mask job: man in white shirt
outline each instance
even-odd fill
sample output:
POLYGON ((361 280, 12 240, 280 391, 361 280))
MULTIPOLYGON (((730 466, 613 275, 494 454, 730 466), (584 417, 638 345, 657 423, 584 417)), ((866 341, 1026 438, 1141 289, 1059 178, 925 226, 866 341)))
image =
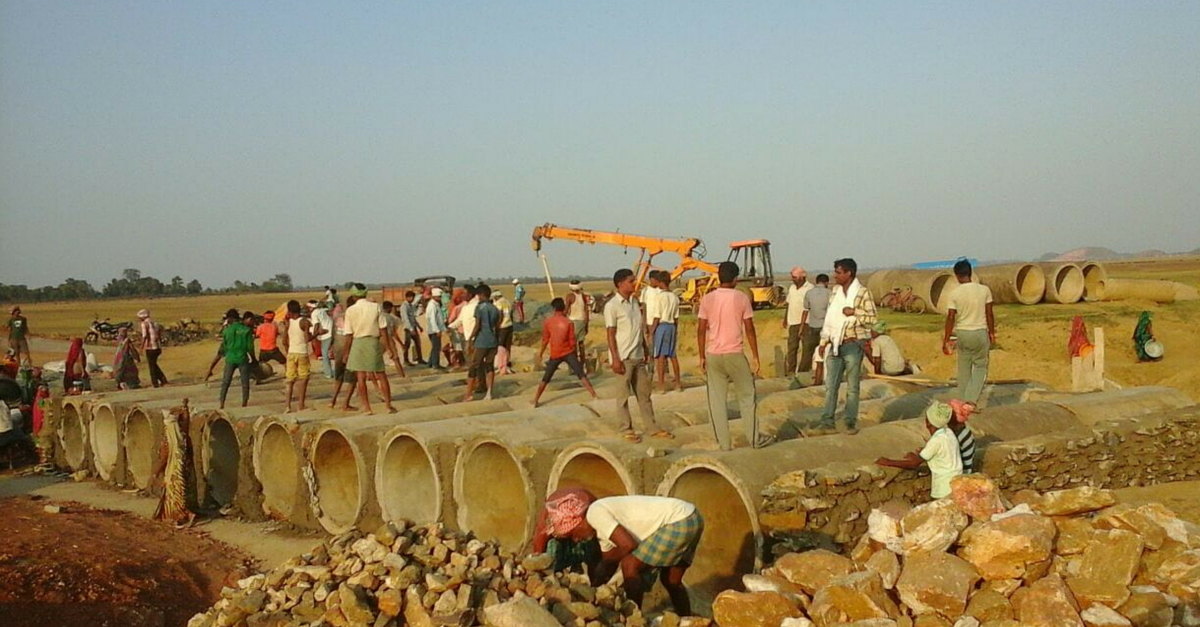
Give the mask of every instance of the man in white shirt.
POLYGON ((19 408, 10 408, 4 401, 0 401, 0 449, 18 443, 22 443, 26 449, 32 450, 32 441, 20 425, 23 416, 19 408))
POLYGON ((327 379, 332 379, 334 375, 332 364, 333 321, 323 304, 316 300, 309 300, 307 306, 310 312, 310 319, 315 337, 320 343, 323 371, 327 379))
POLYGON ((792 268, 790 275, 792 283, 788 288, 786 301, 787 305, 786 314, 783 319, 783 324, 788 333, 788 338, 785 367, 785 376, 791 377, 797 373, 797 359, 802 343, 801 329, 805 310, 804 303, 804 297, 813 286, 807 282, 807 274, 803 267, 797 266, 792 268))
POLYGON ((622 379, 618 385, 617 427, 625 439, 631 442, 641 442, 641 436, 634 430, 628 406, 631 393, 637 397, 644 429, 655 437, 669 438, 673 437, 668 430, 659 426, 656 420, 651 399, 651 383, 647 365, 646 338, 641 309, 634 293, 634 276, 631 270, 624 268, 615 272, 614 281, 616 292, 605 306, 604 317, 612 371, 622 379))
MULTIPOLYGON (((385 400, 385 404, 389 413, 396 413, 391 401, 390 387, 386 374, 383 358, 383 347, 381 336, 387 325, 380 305, 368 299, 365 285, 355 284, 350 296, 356 300, 345 312, 345 323, 349 331, 347 350, 347 370, 355 372, 357 380, 357 389, 364 413, 372 414, 366 382, 369 377, 373 380, 385 400)), ((348 393, 342 409, 347 411, 355 409, 350 406, 351 394, 348 393)))
POLYGON ((647 339, 647 344, 652 344, 650 332, 650 328, 656 315, 657 301, 657 297, 663 292, 660 287, 656 270, 650 270, 645 274, 647 283, 643 289, 640 297, 640 301, 643 308, 643 319, 646 327, 647 339))
POLYGON ((972 282, 972 266, 966 259, 957 262, 954 267, 955 276, 959 284, 950 294, 947 307, 947 315, 943 340, 943 351, 947 356, 954 350, 958 350, 958 399, 977 404, 987 378, 990 350, 995 341, 995 323, 991 290, 987 286, 972 282), (950 337, 952 333, 956 335, 956 344, 952 344, 950 337))
POLYGON ((629 599, 640 607, 647 587, 643 574, 646 569, 656 569, 677 613, 681 616, 692 615, 689 597, 682 579, 692 563, 704 529, 704 520, 695 505, 677 498, 639 495, 610 497, 598 499, 586 492, 563 491, 548 500, 542 519, 549 536, 581 541, 597 538, 601 552, 600 562, 589 568, 593 585, 600 585, 610 579, 619 567, 622 571, 625 591, 629 599))
POLYGON ((454 341, 456 350, 463 352, 467 364, 472 363, 474 348, 470 341, 476 325, 475 311, 480 301, 476 291, 476 286, 464 285, 468 299, 459 309, 457 317, 448 325, 455 335, 454 341))
POLYGON ((651 320, 650 335, 659 387, 662 392, 666 392, 665 379, 668 358, 673 369, 676 391, 682 391, 681 375, 677 352, 677 337, 680 302, 679 296, 670 290, 671 277, 668 271, 653 271, 659 285, 663 288, 657 297, 657 305, 653 309, 654 316, 651 320))
POLYGON ((876 373, 891 376, 914 374, 917 370, 914 364, 907 361, 899 345, 888 333, 888 324, 884 321, 877 321, 871 330, 872 339, 870 340, 871 362, 876 373))
POLYGON ((924 463, 929 465, 931 473, 931 496, 935 499, 945 498, 951 494, 950 483, 954 477, 962 474, 963 467, 961 453, 958 439, 948 426, 953 414, 952 408, 945 403, 935 402, 926 410, 926 427, 932 436, 920 452, 910 452, 905 458, 899 460, 884 458, 880 458, 875 462, 879 465, 905 469, 917 469, 924 463))
POLYGON ((426 325, 425 330, 430 340, 429 367, 436 370, 445 370, 440 363, 442 334, 447 331, 444 311, 441 305, 442 290, 434 287, 431 292, 431 299, 426 303, 425 310, 426 325))

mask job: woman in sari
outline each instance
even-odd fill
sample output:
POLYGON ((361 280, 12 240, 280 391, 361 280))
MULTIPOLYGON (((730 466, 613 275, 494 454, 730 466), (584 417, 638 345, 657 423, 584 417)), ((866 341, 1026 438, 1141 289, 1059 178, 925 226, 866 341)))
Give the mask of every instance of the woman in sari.
POLYGON ((140 387, 140 381, 138 371, 138 363, 140 359, 140 355, 129 338, 127 329, 123 328, 119 331, 113 367, 113 377, 117 383, 119 389, 131 389, 140 387))
POLYGON ((1141 314, 1132 337, 1135 345, 1135 350, 1139 361, 1156 361, 1161 359, 1161 355, 1156 356, 1150 355, 1147 351, 1147 344, 1155 340, 1152 325, 1150 312, 1144 310, 1141 314))
POLYGON ((84 351, 82 338, 74 338, 71 342, 65 364, 64 377, 64 391, 69 394, 76 393, 80 390, 90 390, 90 377, 87 371, 87 359, 84 351))
POLYGON ((164 423, 164 439, 160 452, 160 457, 156 471, 156 477, 161 477, 163 489, 153 518, 173 523, 178 527, 188 527, 195 521, 196 488, 192 462, 192 448, 188 432, 190 424, 190 412, 187 399, 184 399, 182 408, 174 411, 163 409, 164 423))

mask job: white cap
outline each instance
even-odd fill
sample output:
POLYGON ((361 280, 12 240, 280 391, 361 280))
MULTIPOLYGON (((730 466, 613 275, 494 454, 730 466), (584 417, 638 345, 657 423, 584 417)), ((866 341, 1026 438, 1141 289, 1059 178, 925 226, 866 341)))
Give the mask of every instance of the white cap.
POLYGON ((433 289, 432 287, 431 294, 434 296, 441 296, 443 293, 442 289, 438 287, 434 287, 433 289))
POLYGON ((516 285, 520 283, 519 279, 513 279, 512 282, 513 285, 516 285))

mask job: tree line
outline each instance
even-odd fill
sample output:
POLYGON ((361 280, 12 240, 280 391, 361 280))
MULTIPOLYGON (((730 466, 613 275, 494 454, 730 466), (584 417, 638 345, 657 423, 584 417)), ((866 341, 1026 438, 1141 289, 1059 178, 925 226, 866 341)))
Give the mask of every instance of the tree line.
POLYGON ((120 277, 113 278, 98 291, 87 281, 69 277, 59 285, 31 288, 25 285, 9 285, 0 283, 0 302, 34 302, 88 300, 106 298, 190 296, 206 294, 229 294, 291 292, 294 288, 290 274, 281 273, 259 283, 236 280, 233 285, 223 288, 205 288, 196 278, 186 282, 182 277, 176 276, 165 282, 154 277, 142 275, 141 271, 136 269, 125 269, 120 277))

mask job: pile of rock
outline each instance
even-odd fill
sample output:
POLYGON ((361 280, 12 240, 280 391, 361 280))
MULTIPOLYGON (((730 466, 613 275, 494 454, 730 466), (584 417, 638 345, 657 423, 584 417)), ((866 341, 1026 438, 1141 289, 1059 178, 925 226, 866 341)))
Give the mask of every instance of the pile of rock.
POLYGON ((893 502, 870 512, 866 532, 846 557, 823 549, 784 555, 760 574, 743 577, 747 592, 723 591, 714 602, 714 618, 722 627, 1131 627, 1200 627, 1200 526, 1182 520, 1162 505, 1118 505, 1108 491, 1086 487, 1041 494, 1026 492, 1014 494, 1015 507, 1003 500, 994 483, 980 474, 955 478, 952 497, 915 507, 893 502))
POLYGON ((351 627, 415 627, 489 625, 500 627, 557 627, 564 625, 581 627, 642 626, 648 624, 638 608, 614 585, 591 586, 583 574, 550 572, 551 560, 546 554, 519 558, 495 545, 434 525, 422 526, 388 523, 371 535, 353 531, 335 537, 270 572, 249 577, 222 591, 222 599, 206 612, 192 617, 187 627, 289 627, 312 626, 351 627))

